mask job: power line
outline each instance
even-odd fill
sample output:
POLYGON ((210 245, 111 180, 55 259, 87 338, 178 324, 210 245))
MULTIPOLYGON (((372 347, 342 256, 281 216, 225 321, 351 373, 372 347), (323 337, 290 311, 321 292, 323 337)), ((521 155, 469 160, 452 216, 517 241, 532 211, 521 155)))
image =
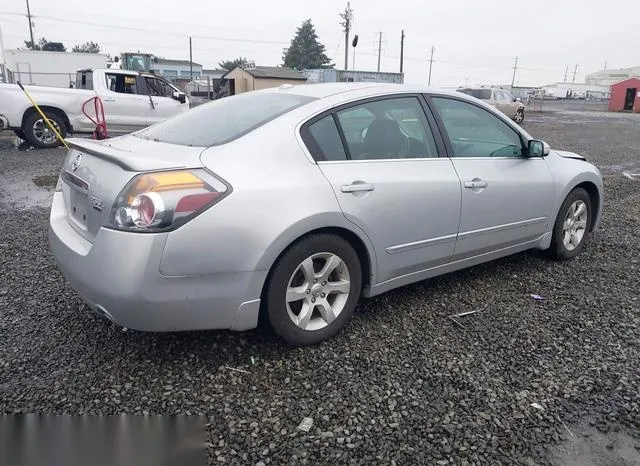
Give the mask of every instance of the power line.
MULTIPOLYGON (((186 37, 189 35, 185 33, 158 30, 152 29, 116 25, 104 23, 100 23, 53 16, 38 15, 37 18, 53 21, 57 21, 103 28, 112 29, 135 32, 150 33, 175 36, 186 37)), ((268 44, 287 45, 290 43, 284 41, 266 40, 248 39, 214 36, 192 35, 193 38, 208 40, 213 40, 235 42, 257 43, 268 44)), ((10 15, 23 16, 22 14, 10 12, 0 12, 0 15, 10 15)))

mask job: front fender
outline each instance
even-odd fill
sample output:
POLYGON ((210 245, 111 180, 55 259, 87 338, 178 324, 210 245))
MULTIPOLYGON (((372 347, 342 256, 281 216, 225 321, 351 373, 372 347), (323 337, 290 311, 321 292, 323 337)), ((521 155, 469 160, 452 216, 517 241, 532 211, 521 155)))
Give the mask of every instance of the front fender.
POLYGON ((584 164, 588 169, 579 173, 565 174, 568 171, 561 171, 558 177, 558 170, 553 170, 554 174, 557 194, 555 198, 551 219, 547 233, 541 245, 542 250, 550 246, 553 229, 560 209, 564 201, 572 190, 584 183, 590 183, 597 189, 598 197, 597 205, 592 205, 595 215, 592 225, 591 231, 596 232, 600 224, 602 216, 602 209, 604 202, 604 189, 601 174, 595 166, 583 161, 567 159, 563 159, 562 164, 566 163, 571 164, 575 163, 584 164))

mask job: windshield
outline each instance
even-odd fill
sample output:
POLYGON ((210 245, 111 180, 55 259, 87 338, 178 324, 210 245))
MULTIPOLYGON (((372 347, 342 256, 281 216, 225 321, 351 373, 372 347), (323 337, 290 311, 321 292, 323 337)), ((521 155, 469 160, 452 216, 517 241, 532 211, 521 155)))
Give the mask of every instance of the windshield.
POLYGON ((207 147, 224 144, 248 133, 267 122, 315 99, 307 96, 279 93, 247 93, 214 101, 200 106, 187 112, 159 123, 134 134, 142 138, 179 145, 207 147))
POLYGON ((490 100, 491 98, 491 89, 471 89, 468 88, 464 89, 458 89, 458 91, 482 100, 490 100))

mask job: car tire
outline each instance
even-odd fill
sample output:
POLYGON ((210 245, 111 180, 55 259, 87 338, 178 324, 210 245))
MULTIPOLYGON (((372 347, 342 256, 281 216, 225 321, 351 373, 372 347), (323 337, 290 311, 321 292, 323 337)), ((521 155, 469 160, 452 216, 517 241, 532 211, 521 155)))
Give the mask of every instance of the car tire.
POLYGON ((567 260, 578 256, 584 248, 589 236, 589 230, 592 220, 592 207, 589 195, 583 188, 577 188, 570 192, 564 201, 558 213, 553 230, 551 244, 549 251, 552 258, 559 260, 567 260))
MULTIPOLYGON (((32 146, 40 148, 52 148, 60 145, 60 142, 54 133, 50 129, 39 113, 36 112, 30 115, 25 121, 22 131, 24 132, 25 138, 32 146)), ((58 113, 44 111, 44 114, 54 125, 63 139, 67 136, 67 128, 62 118, 58 113)))
POLYGON ((22 140, 26 140, 26 136, 23 130, 21 129, 14 129, 14 134, 19 138, 22 140))
POLYGON ((329 234, 317 234, 305 238, 293 244, 279 259, 273 269, 267 289, 266 303, 268 319, 275 333, 293 346, 306 346, 318 344, 338 334, 351 317, 360 298, 362 287, 362 270, 359 258, 353 247, 341 237, 329 234))
POLYGON ((520 124, 524 121, 525 113, 523 108, 521 108, 516 111, 516 114, 513 119, 516 123, 520 124))

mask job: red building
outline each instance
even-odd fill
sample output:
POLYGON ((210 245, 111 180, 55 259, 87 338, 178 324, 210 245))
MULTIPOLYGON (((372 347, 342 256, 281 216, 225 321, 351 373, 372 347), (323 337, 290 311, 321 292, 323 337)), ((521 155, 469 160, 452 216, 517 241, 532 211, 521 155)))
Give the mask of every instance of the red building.
POLYGON ((609 102, 609 111, 616 111, 614 112, 627 111, 640 113, 640 77, 630 77, 611 85, 611 94, 609 102))

